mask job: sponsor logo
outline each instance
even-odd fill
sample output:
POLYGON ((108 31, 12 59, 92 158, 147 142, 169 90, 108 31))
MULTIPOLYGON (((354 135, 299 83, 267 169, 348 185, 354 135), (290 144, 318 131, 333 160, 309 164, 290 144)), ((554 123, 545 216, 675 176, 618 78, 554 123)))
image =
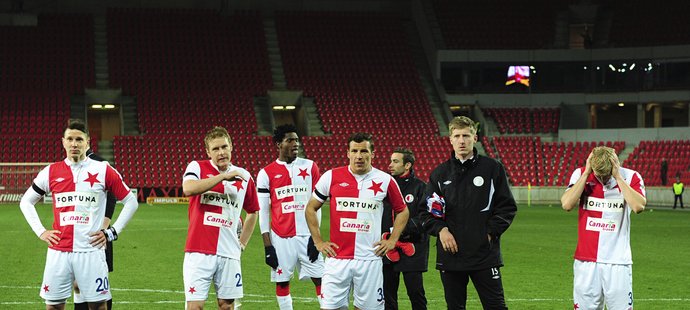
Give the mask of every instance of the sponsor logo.
POLYGON ((618 223, 610 219, 594 218, 588 216, 586 225, 586 229, 591 231, 606 232, 616 232, 619 227, 618 223))
POLYGON ((372 213, 382 207, 382 202, 374 200, 369 199, 351 198, 336 198, 336 211, 357 212, 365 212, 372 213))
POLYGON ((233 223, 232 220, 231 220, 227 218, 222 214, 210 212, 205 212, 204 215, 204 219, 203 224, 209 226, 231 228, 233 223))
POLYGON ((442 183, 445 185, 448 185, 452 183, 452 181, 450 180, 448 180, 442 183))
POLYGON ((91 213, 87 212, 78 212, 71 211, 67 212, 60 212, 60 226, 77 225, 89 225, 92 218, 91 213))
POLYGON ((203 194, 202 193, 200 200, 201 204, 210 205, 226 208, 239 208, 238 203, 234 199, 234 197, 230 195, 217 193, 213 192, 208 192, 203 194))
POLYGON ((282 178, 283 175, 282 174, 278 174, 274 176, 275 179, 282 178))
POLYGON ((473 180, 473 184, 477 187, 481 187, 484 183, 484 179, 480 176, 476 176, 473 180))
POLYGON ((55 178, 55 182, 59 183, 65 180, 66 179, 61 177, 56 179, 55 178))
POLYGON ((364 220, 351 218, 340 218, 340 231, 343 232, 367 233, 371 231, 372 227, 372 223, 368 220, 364 220))
POLYGON ((306 206, 302 203, 296 202, 285 202, 281 204, 281 209, 283 214, 289 213, 293 213, 297 211, 304 211, 306 206))
POLYGON ((624 198, 618 198, 610 199, 602 198, 588 197, 583 206, 583 209, 592 211, 609 212, 623 212, 625 208, 624 198))
POLYGON ((305 186, 297 186, 289 185, 287 186, 281 187, 276 189, 275 192, 277 198, 279 199, 283 199, 287 197, 290 197, 298 195, 308 195, 310 194, 310 190, 305 186))
POLYGON ((16 194, 0 194, 0 202, 17 202, 21 201, 23 194, 19 194, 15 193, 16 194))
POLYGON ((340 183, 339 186, 344 187, 348 187, 349 185, 349 183, 343 182, 344 183, 340 183))
POLYGON ((62 208, 70 206, 80 206, 88 208, 98 208, 98 197, 96 193, 84 192, 65 192, 55 194, 54 203, 56 208, 62 208))

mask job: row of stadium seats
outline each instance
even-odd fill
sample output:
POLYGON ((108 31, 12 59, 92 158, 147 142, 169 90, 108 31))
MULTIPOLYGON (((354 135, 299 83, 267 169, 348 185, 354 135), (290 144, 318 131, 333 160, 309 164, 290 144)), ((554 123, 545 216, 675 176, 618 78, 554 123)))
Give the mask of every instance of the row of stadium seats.
POLYGON ((560 108, 536 108, 532 109, 528 108, 483 108, 482 111, 488 117, 493 118, 501 134, 512 133, 524 134, 539 133, 558 133, 560 117, 560 108))

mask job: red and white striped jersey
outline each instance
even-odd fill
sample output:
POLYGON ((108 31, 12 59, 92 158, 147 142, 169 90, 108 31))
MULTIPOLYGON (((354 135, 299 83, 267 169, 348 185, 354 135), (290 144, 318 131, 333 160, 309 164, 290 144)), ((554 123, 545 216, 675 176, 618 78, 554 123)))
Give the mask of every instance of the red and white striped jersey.
POLYGON ((330 241, 338 245, 336 258, 343 259, 356 259, 369 260, 382 259, 375 255, 373 244, 381 239, 381 224, 383 213, 383 201, 388 199, 395 213, 403 211, 406 207, 401 191, 392 176, 375 168, 363 175, 355 175, 349 169, 349 165, 328 170, 318 181, 313 196, 323 203, 330 196, 330 241))
POLYGON ((88 252, 102 249, 94 247, 90 244, 90 233, 98 231, 102 228, 105 214, 106 202, 106 192, 111 191, 119 201, 125 198, 130 191, 129 187, 124 183, 120 174, 106 162, 101 162, 86 158, 85 160, 75 163, 68 159, 54 163, 44 168, 36 177, 33 182, 34 190, 41 195, 51 192, 52 194, 54 219, 52 229, 61 231, 60 240, 57 244, 49 247, 55 250, 67 252, 88 252))
MULTIPOLYGON (((279 236, 285 238, 301 235, 306 236, 310 235, 305 216, 305 208, 320 174, 317 164, 310 160, 297 157, 291 164, 277 160, 262 169, 257 176, 257 186, 260 203, 262 208, 266 207, 270 208, 271 229, 279 236), (265 199, 269 199, 269 203, 264 204, 265 199)), ((267 232, 267 227, 261 227, 262 233, 267 232)), ((320 211, 316 214, 320 222, 320 211)))
MULTIPOLYGON (((249 213, 257 212, 259 208, 254 181, 246 169, 230 165, 226 172, 239 171, 246 177, 246 181, 239 178, 229 181, 223 181, 217 184, 210 190, 204 193, 190 197, 188 214, 189 218, 189 225, 185 252, 194 252, 221 256, 240 260, 241 249, 237 233, 237 226, 243 209, 249 213)), ((191 162, 186 169, 183 180, 198 180, 212 177, 221 173, 217 167, 209 160, 191 162)))
MULTIPOLYGON (((607 183, 603 185, 592 172, 588 177, 579 203, 578 242, 574 257, 579 260, 613 264, 632 264, 632 257, 630 245, 630 215, 632 210, 624 200, 623 195, 615 180, 612 176, 607 183)), ((633 170, 620 167, 620 174, 632 189, 645 196, 644 182, 639 173, 633 170)), ((580 179, 584 167, 575 170, 570 179, 568 190, 580 179)))

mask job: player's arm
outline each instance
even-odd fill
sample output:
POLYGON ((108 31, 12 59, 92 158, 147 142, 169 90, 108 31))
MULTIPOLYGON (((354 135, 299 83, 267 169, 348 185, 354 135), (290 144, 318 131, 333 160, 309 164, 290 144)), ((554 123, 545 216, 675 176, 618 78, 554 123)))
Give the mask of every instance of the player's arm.
MULTIPOLYGON (((623 196, 625 201, 634 213, 640 213, 645 210, 646 202, 646 198, 639 192, 632 188, 620 174, 620 164, 617 158, 612 159, 612 177, 614 177, 623 196)), ((637 188, 641 188, 643 187, 641 178, 636 172, 632 177, 631 184, 637 188)))
POLYGON ((490 206, 493 210, 488 222, 487 230, 489 241, 499 238, 508 228, 514 220, 517 211, 517 207, 511 191, 508 185, 507 176, 502 165, 498 164, 498 172, 495 181, 495 189, 492 200, 493 206, 490 206))
POLYGON ((587 180, 589 176, 592 172, 590 161, 592 153, 590 153, 586 161, 586 166, 584 170, 578 169, 574 172, 569 183, 569 187, 562 196, 561 199, 562 208, 566 211, 570 211, 578 206, 580 198, 584 190, 587 180), (575 181, 576 177, 578 179, 575 181))
POLYGON ((257 220, 258 216, 257 212, 247 212, 244 220, 244 224, 242 228, 242 232, 240 236, 240 240, 239 241, 242 247, 247 247, 246 246, 250 240, 253 231, 256 225, 257 220))
POLYGON ((239 178, 243 180, 248 180, 247 176, 245 176, 239 171, 234 170, 228 173, 221 173, 212 177, 201 179, 187 179, 183 181, 183 193, 187 196, 192 196, 201 194, 208 191, 218 184, 225 180, 232 180, 236 178, 239 178))
POLYGON ((262 168, 257 176, 257 193, 258 201, 260 209, 259 214, 259 225, 262 236, 264 247, 273 246, 270 238, 270 212, 271 207, 270 200, 270 188, 269 179, 267 173, 262 168))
POLYGON ((375 253, 378 256, 383 256, 389 251, 394 249, 409 219, 409 211, 397 183, 391 178, 387 190, 387 195, 385 199, 389 202, 394 213, 393 229, 389 238, 387 239, 383 239, 374 243, 375 253))
POLYGON ((22 197, 20 203, 20 208, 24 216, 31 228, 38 237, 50 246, 57 244, 59 241, 61 232, 58 230, 48 230, 43 226, 35 208, 35 204, 39 202, 45 193, 45 192, 37 186, 34 183, 25 193, 22 197))
POLYGON ((319 224, 316 212, 322 207, 324 200, 322 200, 312 197, 307 204, 305 211, 306 220, 312 239, 317 250, 328 257, 332 257, 336 256, 336 251, 339 247, 338 245, 329 241, 324 241, 321 236, 319 224))

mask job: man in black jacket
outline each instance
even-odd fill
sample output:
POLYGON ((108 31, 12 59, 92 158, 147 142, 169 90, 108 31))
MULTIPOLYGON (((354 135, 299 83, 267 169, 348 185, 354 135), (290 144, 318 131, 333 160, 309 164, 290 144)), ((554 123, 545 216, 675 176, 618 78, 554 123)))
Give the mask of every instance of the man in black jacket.
MULTIPOLYGON (((408 222, 400 238, 401 242, 413 243, 415 251, 413 256, 408 256, 396 249, 395 257, 400 259, 396 263, 387 258, 383 259, 385 310, 398 310, 397 295, 401 271, 413 310, 426 310, 426 300, 422 273, 427 271, 429 248, 429 237, 422 228, 417 215, 426 208, 426 202, 424 194, 426 183, 415 177, 413 167, 415 160, 413 152, 407 149, 396 149, 391 155, 391 162, 388 167, 390 173, 398 183, 410 213, 408 222)), ((384 203, 384 216, 382 220, 382 232, 390 232, 393 225, 392 210, 390 204, 384 203)))
POLYGON ((477 124, 468 117, 460 116, 453 119, 449 124, 450 142, 453 147, 452 158, 441 164, 432 172, 426 192, 427 202, 427 209, 419 213, 425 231, 437 237, 437 267, 440 271, 448 309, 465 309, 468 281, 471 279, 477 291, 484 309, 506 309, 503 287, 499 268, 503 266, 500 248, 500 237, 508 228, 516 215, 517 207, 508 185, 505 171, 502 165, 494 159, 478 155, 474 145, 477 140, 477 124))

